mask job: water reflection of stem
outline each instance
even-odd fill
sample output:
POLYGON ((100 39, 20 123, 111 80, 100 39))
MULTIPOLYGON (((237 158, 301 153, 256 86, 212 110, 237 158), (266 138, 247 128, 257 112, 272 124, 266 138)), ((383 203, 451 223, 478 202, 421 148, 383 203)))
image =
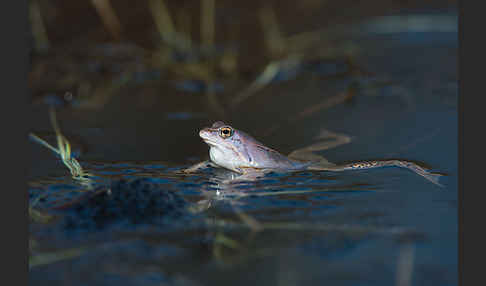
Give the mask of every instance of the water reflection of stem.
POLYGON ((397 286, 407 286, 411 285, 413 268, 414 258, 414 253, 415 247, 412 243, 412 245, 407 245, 401 248, 400 251, 397 263, 396 278, 397 278, 396 283, 397 286))
POLYGON ((258 232, 263 230, 262 224, 257 221, 257 220, 243 212, 239 207, 237 207, 234 200, 231 200, 230 203, 233 209, 238 216, 244 223, 248 225, 253 232, 258 232))
POLYGON ((266 192, 250 194, 241 197, 252 196, 268 196, 289 195, 294 195, 310 193, 327 192, 337 192, 341 191, 345 192, 356 191, 361 192, 364 190, 341 189, 343 190, 335 189, 330 189, 324 190, 320 189, 322 190, 313 190, 293 191, 288 191, 270 192, 266 192))
POLYGON ((32 220, 33 222, 38 223, 42 223, 44 224, 49 222, 52 220, 53 216, 41 212, 31 207, 29 207, 29 216, 32 220))
POLYGON ((73 248, 75 249, 71 249, 55 252, 47 253, 43 253, 32 255, 29 258, 29 268, 31 268, 37 266, 49 264, 63 260, 74 258, 84 253, 85 249, 83 248, 73 248))
MULTIPOLYGON (((358 234, 370 234, 399 235, 404 234, 412 230, 401 227, 397 227, 383 228, 372 226, 351 225, 345 224, 340 225, 330 224, 317 224, 286 222, 259 222, 263 229, 270 230, 281 230, 304 231, 339 231, 358 234)), ((250 228, 246 223, 242 223, 221 219, 215 220, 206 220, 206 224, 210 226, 221 227, 235 227, 250 228)))
POLYGON ((377 192, 377 190, 367 189, 354 189, 356 188, 365 186, 362 184, 351 184, 353 185, 340 186, 325 188, 307 190, 309 189, 299 190, 280 191, 266 192, 247 192, 237 191, 231 194, 235 195, 230 199, 234 201, 243 198, 251 196, 251 197, 258 196, 272 196, 304 194, 309 193, 332 192, 352 192, 354 191, 359 192, 368 191, 377 192))
POLYGON ((42 197, 46 197, 48 195, 44 194, 43 195, 39 195, 36 199, 29 203, 29 210, 28 208, 30 220, 31 218, 33 222, 40 223, 47 223, 52 220, 53 216, 48 214, 43 213, 33 208, 39 202, 42 197))
POLYGON ((239 249, 241 246, 238 242, 228 237, 221 233, 220 233, 218 234, 217 234, 214 240, 215 243, 219 243, 233 249, 239 249))
POLYGON ((241 248, 241 245, 236 241, 226 236, 222 233, 218 233, 215 237, 213 241, 213 256, 218 260, 224 261, 222 260, 224 260, 222 247, 224 246, 231 249, 236 250, 241 248))
MULTIPOLYGON (((272 256, 276 253, 274 250, 270 248, 256 250, 252 250, 251 252, 245 250, 241 244, 234 240, 229 238, 222 233, 218 233, 214 240, 213 250, 213 254, 216 259, 223 262, 222 266, 227 266, 231 264, 237 264, 242 262, 246 260, 251 257, 258 258, 262 258, 272 256), (223 246, 232 249, 241 253, 249 254, 249 255, 229 257, 223 255, 223 246)), ((252 235, 256 233, 251 233, 252 235)))

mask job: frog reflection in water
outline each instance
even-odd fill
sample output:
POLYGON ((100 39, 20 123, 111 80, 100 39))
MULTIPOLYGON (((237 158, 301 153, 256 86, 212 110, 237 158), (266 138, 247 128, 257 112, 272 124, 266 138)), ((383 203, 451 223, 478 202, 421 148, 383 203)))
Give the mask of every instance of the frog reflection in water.
POLYGON ((334 164, 328 161, 324 158, 312 152, 333 148, 351 141, 348 136, 328 132, 320 137, 327 137, 335 140, 320 142, 295 151, 286 156, 264 145, 246 133, 236 129, 218 120, 210 127, 200 130, 199 135, 210 147, 209 153, 211 161, 205 161, 185 170, 189 172, 208 166, 222 167, 243 175, 241 179, 250 179, 259 177, 268 171, 287 172, 305 170, 336 171, 356 170, 392 166, 406 168, 411 170, 437 185, 442 186, 439 182, 440 174, 432 173, 412 162, 401 160, 390 160, 362 161, 339 165, 334 164))

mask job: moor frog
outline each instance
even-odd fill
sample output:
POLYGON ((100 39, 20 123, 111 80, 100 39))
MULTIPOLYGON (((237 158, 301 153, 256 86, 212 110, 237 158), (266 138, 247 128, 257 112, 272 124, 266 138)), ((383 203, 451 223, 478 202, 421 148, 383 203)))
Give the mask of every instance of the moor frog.
POLYGON ((269 171, 285 172, 305 170, 336 171, 340 171, 366 169, 392 166, 406 168, 422 176, 435 184, 440 185, 439 179, 442 174, 432 173, 413 162, 404 160, 383 160, 361 161, 339 165, 329 162, 324 158, 311 152, 329 149, 347 143, 351 141, 348 136, 332 133, 328 131, 324 136, 333 138, 334 140, 330 142, 320 142, 295 151, 286 156, 277 151, 265 146, 245 132, 234 128, 224 122, 218 121, 210 127, 200 130, 199 135, 209 146, 210 162, 202 162, 186 170, 185 172, 191 172, 208 165, 225 168, 235 172, 253 177, 269 171))

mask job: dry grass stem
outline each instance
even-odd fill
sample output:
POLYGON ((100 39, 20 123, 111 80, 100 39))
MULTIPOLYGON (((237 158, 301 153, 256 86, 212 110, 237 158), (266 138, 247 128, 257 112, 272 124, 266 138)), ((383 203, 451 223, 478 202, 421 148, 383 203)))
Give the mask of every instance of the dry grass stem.
POLYGON ((91 0, 91 1, 102 21, 105 27, 111 35, 115 40, 120 40, 122 31, 122 27, 120 22, 109 0, 91 0))
POLYGON ((239 105, 246 100, 271 83, 271 82, 280 71, 295 68, 301 63, 301 57, 296 55, 292 55, 282 60, 272 62, 268 64, 260 75, 245 89, 238 94, 236 94, 230 104, 231 107, 234 108, 239 105))
POLYGON ((190 51, 192 48, 191 29, 192 19, 186 9, 183 8, 178 11, 176 19, 177 19, 177 23, 178 29, 180 33, 186 36, 187 40, 182 43, 184 51, 185 50, 190 51))
POLYGON ((215 0, 202 0, 201 3, 201 16, 200 14, 201 19, 200 30, 202 42, 203 46, 212 47, 214 46, 215 34, 215 0))
POLYGON ((46 147, 60 156, 63 163, 69 169, 73 179, 80 181, 84 185, 91 187, 92 180, 87 177, 92 176, 92 175, 84 171, 78 161, 72 156, 70 143, 61 132, 59 127, 57 123, 55 112, 53 108, 50 108, 50 117, 56 136, 58 148, 52 146, 44 140, 32 133, 29 134, 29 137, 38 143, 46 147))
POLYGON ((29 2, 29 15, 31 23, 32 30, 32 34, 34 38, 34 44, 37 51, 48 50, 50 45, 45 25, 43 20, 38 1, 37 0, 33 0, 29 2))
POLYGON ((274 8, 268 5, 264 5, 261 9, 259 15, 260 20, 262 28, 264 33, 264 37, 265 43, 269 51, 271 57, 275 59, 285 54, 286 50, 286 43, 285 39, 282 35, 278 22, 274 8))
POLYGON ((186 36, 179 33, 176 30, 173 23, 174 23, 169 11, 164 1, 162 0, 149 0, 149 5, 152 16, 161 37, 164 42, 177 48, 177 49, 184 50, 184 47, 191 46, 190 40, 187 39, 186 36))

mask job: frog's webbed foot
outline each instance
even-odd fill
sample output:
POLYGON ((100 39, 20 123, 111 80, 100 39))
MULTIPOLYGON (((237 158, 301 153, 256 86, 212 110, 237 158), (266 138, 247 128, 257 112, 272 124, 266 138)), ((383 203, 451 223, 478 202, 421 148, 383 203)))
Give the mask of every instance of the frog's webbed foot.
POLYGON ((212 162, 208 160, 201 162, 193 165, 187 168, 182 170, 183 173, 193 173, 198 171, 204 169, 211 167, 218 167, 217 165, 212 162))
POLYGON ((335 133, 325 129, 322 129, 316 139, 320 139, 322 140, 309 146, 291 152, 288 156, 291 159, 302 161, 308 161, 319 162, 319 165, 328 166, 333 164, 323 157, 312 152, 316 152, 334 148, 351 142, 351 137, 346 135, 342 134, 335 133))

